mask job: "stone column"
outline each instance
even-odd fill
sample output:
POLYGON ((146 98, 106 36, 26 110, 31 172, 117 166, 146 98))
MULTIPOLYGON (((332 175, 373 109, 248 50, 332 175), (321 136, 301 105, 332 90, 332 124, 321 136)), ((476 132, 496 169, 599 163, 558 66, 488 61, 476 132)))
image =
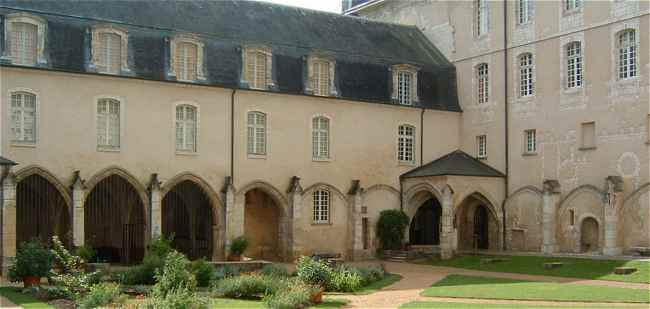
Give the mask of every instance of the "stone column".
POLYGON ((291 181, 290 187, 287 191, 288 194, 291 212, 289 220, 293 223, 290 232, 291 244, 288 249, 289 253, 288 259, 297 259, 302 253, 304 246, 301 235, 305 232, 300 223, 302 218, 302 201, 303 189, 300 183, 300 179, 298 176, 294 176, 291 181))
POLYGON ((15 175, 8 170, 5 170, 6 175, 3 180, 2 185, 3 192, 2 199, 2 276, 6 275, 9 267, 13 261, 11 260, 15 257, 16 251, 16 227, 16 184, 15 175))
POLYGON ((442 199, 441 203, 442 208, 441 219, 440 246, 440 253, 441 259, 449 259, 453 257, 453 247, 452 243, 453 239, 452 231, 453 227, 453 190, 447 184, 442 191, 442 199))
POLYGON ((148 190, 149 190, 151 207, 151 238, 152 240, 162 235, 162 200, 160 184, 162 183, 158 179, 158 175, 155 173, 151 175, 148 190))
POLYGON ((556 236, 556 224, 557 210, 560 194, 560 186, 558 180, 546 180, 543 184, 543 206, 542 223, 543 237, 542 252, 545 254, 551 254, 557 251, 556 236))
POLYGON ((80 176, 79 171, 74 171, 74 178, 72 187, 73 209, 72 219, 73 223, 73 246, 78 247, 83 246, 85 242, 85 234, 84 227, 85 221, 84 217, 85 189, 84 180, 82 180, 80 176))
POLYGON ((225 189, 226 201, 226 253, 233 239, 244 235, 244 218, 245 196, 243 196, 239 199, 236 198, 235 189, 229 177, 228 177, 225 189))
POLYGON ((352 180, 352 186, 348 193, 350 205, 349 209, 350 227, 350 231, 352 240, 351 244, 352 248, 351 257, 354 261, 363 258, 364 254, 363 243, 362 209, 363 205, 363 195, 362 197, 363 190, 360 185, 360 180, 352 180))
POLYGON ((606 180, 606 185, 607 191, 604 197, 604 210, 605 224, 603 254, 609 256, 622 255, 622 248, 618 246, 618 210, 622 207, 623 197, 623 179, 619 176, 609 176, 606 180))

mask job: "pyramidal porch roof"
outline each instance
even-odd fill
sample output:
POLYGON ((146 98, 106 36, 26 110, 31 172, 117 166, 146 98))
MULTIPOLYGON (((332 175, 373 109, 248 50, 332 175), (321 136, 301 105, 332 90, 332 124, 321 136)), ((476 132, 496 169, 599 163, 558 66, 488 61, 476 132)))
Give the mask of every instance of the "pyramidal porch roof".
POLYGON ((400 178, 430 177, 433 176, 465 176, 488 177, 506 177, 503 173, 483 162, 460 150, 456 150, 433 161, 409 171, 401 175, 400 178))

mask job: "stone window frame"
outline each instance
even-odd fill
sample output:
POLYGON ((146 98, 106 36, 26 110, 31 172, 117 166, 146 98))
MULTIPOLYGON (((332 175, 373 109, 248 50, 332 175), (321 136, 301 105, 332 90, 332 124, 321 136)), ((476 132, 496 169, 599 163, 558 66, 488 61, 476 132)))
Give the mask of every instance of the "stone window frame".
POLYGON ((515 4, 515 14, 516 26, 521 27, 532 23, 534 16, 534 0, 517 0, 515 4), (522 9, 525 2, 526 14, 526 19, 522 22, 522 9))
POLYGON ((262 90, 267 90, 275 88, 275 83, 273 77, 273 55, 272 48, 268 46, 264 45, 251 44, 247 44, 242 47, 242 60, 241 83, 244 87, 251 89, 262 90), (266 84, 262 87, 253 84, 252 79, 254 80, 254 77, 248 76, 247 69, 248 64, 251 60, 248 56, 249 53, 260 53, 266 56, 265 72, 266 80, 265 79, 266 84))
POLYGON ((40 139, 39 137, 40 129, 41 110, 40 93, 31 88, 19 87, 8 89, 7 102, 9 102, 9 111, 7 114, 8 132, 10 132, 10 145, 16 147, 36 147, 40 139), (35 104, 34 129, 34 139, 30 141, 15 140, 11 132, 12 120, 12 110, 11 105, 12 95, 18 93, 26 93, 35 96, 35 104))
POLYGON ((480 134, 476 136, 476 149, 477 159, 484 160, 486 160, 488 156, 488 149, 487 134, 480 134))
MULTIPOLYGON (((324 162, 328 162, 332 160, 331 141, 332 137, 331 133, 332 123, 332 119, 328 115, 320 114, 312 115, 310 124, 311 128, 312 150, 312 161, 324 162), (315 127, 314 129, 314 122, 318 119, 323 119, 327 120, 328 127, 326 132, 327 136, 326 144, 327 150, 326 156, 320 156, 316 155, 315 150, 320 144, 317 145, 315 142, 315 138, 314 134, 316 134, 317 130, 315 127)), ((323 129, 319 129, 318 130, 323 131, 323 129)))
POLYGON ((476 101, 478 105, 488 104, 490 101, 491 92, 490 89, 491 85, 490 80, 491 75, 490 64, 487 62, 480 62, 475 65, 473 70, 476 82, 476 89, 474 92, 476 96, 476 101), (485 74, 481 75, 481 69, 484 65, 486 68, 485 74), (481 88, 482 83, 485 85, 481 88))
POLYGON ((173 144, 174 150, 176 155, 199 155, 200 126, 200 106, 198 103, 191 101, 177 101, 172 104, 172 117, 173 130, 172 128, 173 136, 173 144), (189 106, 194 108, 196 116, 195 125, 195 141, 193 150, 189 149, 179 149, 177 146, 177 135, 176 131, 177 113, 177 108, 182 106, 189 106))
POLYGON ((418 90, 418 73, 421 68, 408 64, 397 64, 391 66, 390 69, 392 77, 392 100, 396 103, 400 105, 409 106, 417 105, 419 103, 418 90), (410 102, 406 104, 399 101, 399 78, 400 74, 410 74, 411 78, 409 90, 410 92, 410 102))
POLYGON ((246 151, 248 158, 255 159, 265 159, 269 152, 268 145, 268 138, 269 118, 267 113, 259 109, 254 109, 246 111, 246 151), (264 138, 263 145, 263 151, 259 151, 255 145, 257 145, 257 138, 253 134, 254 137, 252 141, 249 132, 252 129, 261 128, 263 129, 263 134, 264 138), (264 122, 263 126, 258 126, 257 124, 251 124, 249 121, 249 116, 253 114, 259 115, 263 115, 264 122), (252 142, 253 148, 252 150, 250 146, 252 142))
POLYGON ((479 40, 483 38, 487 37, 490 32, 490 1, 486 0, 473 0, 472 3, 472 15, 473 35, 475 39, 479 40))
POLYGON ((331 214, 332 212, 332 194, 329 189, 323 188, 316 188, 312 193, 312 224, 317 225, 322 224, 326 225, 331 224, 332 218, 331 214), (323 214, 327 217, 323 220, 323 214), (325 206, 326 210, 323 210, 323 206, 325 206), (317 199, 317 195, 321 197, 317 199))
POLYGON ((516 90, 517 98, 520 99, 525 99, 533 97, 536 95, 536 61, 535 53, 529 50, 525 50, 520 53, 516 56, 516 64, 517 72, 516 77, 518 86, 516 90), (522 77, 524 68, 531 71, 528 74, 532 75, 529 77, 530 87, 526 87, 527 89, 530 88, 525 95, 523 89, 523 79, 522 77), (522 64, 523 57, 527 56, 531 57, 530 58, 530 64, 527 64, 525 68, 522 64))
POLYGON ((580 137, 580 143, 579 150, 585 151, 588 150, 595 150, 597 147, 597 131, 596 122, 594 121, 585 121, 580 124, 580 134, 579 139, 580 137), (585 137, 585 130, 589 125, 593 126, 593 137, 592 135, 593 140, 591 144, 587 144, 584 137, 585 137))
POLYGON ((568 15, 580 12, 582 12, 582 11, 584 7, 584 1, 582 0, 562 0, 562 11, 564 15, 568 15))
POLYGON ((307 78, 307 82, 305 88, 305 92, 317 96, 337 96, 338 94, 335 83, 336 65, 336 60, 331 56, 319 54, 312 54, 307 57, 307 69, 308 73, 307 78), (318 62, 326 62, 329 67, 329 82, 328 93, 321 93, 316 89, 314 82, 321 79, 315 76, 314 68, 314 64, 318 62))
POLYGON ((170 54, 169 63, 169 67, 168 76, 173 77, 178 81, 190 82, 197 81, 203 81, 206 79, 204 67, 205 50, 205 45, 199 36, 187 34, 179 34, 172 37, 169 41, 170 54), (196 80, 188 80, 180 79, 178 72, 175 71, 176 63, 176 45, 181 43, 187 43, 195 45, 197 47, 196 66, 196 80))
POLYGON ((585 65, 586 61, 586 57, 584 40, 582 35, 574 37, 570 37, 562 41, 560 54, 561 54, 560 60, 561 70, 561 88, 564 93, 569 93, 580 92, 584 90, 586 81, 586 69, 585 65), (576 85, 572 87, 569 87, 569 68, 568 61, 569 61, 567 53, 571 44, 579 44, 580 50, 580 67, 581 71, 580 76, 580 85, 576 85))
POLYGON ((47 31, 47 21, 40 17, 31 14, 20 12, 9 14, 4 18, 4 52, 2 59, 16 65, 33 66, 42 66, 47 64, 47 60, 45 56, 45 38, 47 31), (14 63, 14 55, 11 55, 10 48, 12 39, 10 34, 14 23, 25 23, 34 25, 37 29, 37 40, 36 59, 36 63, 32 64, 22 64, 14 63))
POLYGON ((114 74, 129 73, 130 71, 128 60, 128 33, 127 29, 110 25, 101 25, 93 26, 91 32, 91 68, 99 73, 108 74, 114 74), (99 50, 101 42, 99 39, 102 34, 113 34, 119 36, 121 40, 120 57, 120 72, 112 72, 101 70, 99 68, 99 50))
POLYGON ((397 132, 396 157, 399 165, 412 166, 416 164, 417 160, 417 144, 416 140, 417 132, 417 126, 411 123, 404 122, 399 124, 397 128, 397 132), (411 146, 410 153, 411 159, 407 161, 408 153, 405 143, 407 139, 411 139, 411 146), (402 129, 410 128, 412 132, 412 135, 402 134, 402 129), (404 146, 404 151, 399 150, 404 146))
POLYGON ((537 130, 535 129, 526 129, 523 133, 524 140, 523 147, 523 155, 525 156, 536 155, 538 151, 538 146, 537 130), (532 144, 531 141, 531 135, 532 137, 532 144))
POLYGON ((124 147, 125 123, 126 101, 123 97, 111 95, 99 95, 93 97, 94 130, 96 139, 95 143, 96 145, 96 150, 102 152, 120 152, 124 147), (100 100, 105 99, 114 100, 119 102, 119 143, 117 147, 113 147, 108 145, 100 145, 97 138, 98 130, 98 105, 100 100))
POLYGON ((641 43, 640 20, 638 19, 633 19, 625 22, 614 24, 611 30, 612 34, 612 43, 611 45, 613 58, 612 61, 612 67, 613 81, 622 83, 639 80, 642 74, 641 70, 642 70, 639 60, 641 43), (619 40, 621 35, 628 31, 632 31, 634 34, 634 41, 636 66, 635 70, 637 75, 620 78, 620 47, 619 40))

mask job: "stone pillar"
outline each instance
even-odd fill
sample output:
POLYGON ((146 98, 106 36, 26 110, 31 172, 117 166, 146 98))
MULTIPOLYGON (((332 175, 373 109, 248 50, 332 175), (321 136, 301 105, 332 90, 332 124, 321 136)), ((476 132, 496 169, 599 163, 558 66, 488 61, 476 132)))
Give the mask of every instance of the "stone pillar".
POLYGON ((152 240, 162 235, 162 200, 160 184, 162 183, 158 179, 158 175, 155 173, 151 175, 148 190, 149 190, 151 207, 151 238, 152 240))
POLYGON ((4 172, 6 175, 3 180, 2 185, 3 192, 2 199, 2 276, 6 275, 9 267, 13 261, 11 260, 15 257, 16 251, 16 228, 16 184, 15 175, 6 168, 4 172))
POLYGON ((73 209, 72 219, 73 223, 73 246, 78 247, 83 246, 85 242, 84 220, 84 216, 85 190, 84 180, 82 180, 80 176, 79 171, 75 171, 73 178, 74 178, 72 187, 73 209))
POLYGON ((449 259, 453 257, 453 247, 452 242, 454 238, 452 234, 453 224, 453 190, 447 184, 442 191, 442 199, 441 203, 442 208, 441 219, 440 244, 440 255, 441 259, 449 259))
POLYGON ((606 184, 607 192, 605 193, 604 200, 605 207, 604 216, 605 218, 603 254, 609 256, 622 255, 622 248, 618 244, 618 210, 621 209, 623 200, 623 179, 619 176, 609 176, 606 180, 606 184))
POLYGON ((545 254, 551 254, 557 251, 556 236, 556 224, 557 210, 560 194, 560 186, 558 180, 546 180, 543 184, 543 204, 542 225, 543 237, 542 252, 545 254))
POLYGON ((224 187, 226 198, 226 253, 233 239, 244 235, 244 218, 245 196, 243 196, 239 199, 236 198, 235 189, 230 178, 228 176, 225 189, 224 187))
POLYGON ((289 232, 290 234, 291 244, 288 249, 288 253, 287 259, 295 259, 299 258, 304 248, 304 244, 300 236, 305 233, 300 224, 302 217, 302 201, 303 189, 300 183, 300 179, 298 176, 294 176, 291 180, 291 184, 287 192, 288 194, 291 212, 289 220, 293 223, 289 232))
POLYGON ((361 188, 359 180, 353 180, 351 189, 348 191, 350 205, 349 210, 351 243, 352 250, 350 256, 352 260, 357 260, 362 259, 364 255, 363 242, 362 210, 363 204, 363 189, 361 188))

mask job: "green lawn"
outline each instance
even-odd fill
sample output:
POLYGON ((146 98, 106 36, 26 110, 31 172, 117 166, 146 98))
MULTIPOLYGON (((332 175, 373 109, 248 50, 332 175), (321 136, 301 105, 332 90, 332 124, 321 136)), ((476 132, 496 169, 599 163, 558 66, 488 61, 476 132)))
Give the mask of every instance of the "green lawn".
POLYGON ((433 262, 433 266, 445 266, 486 271, 528 274, 578 278, 643 283, 650 283, 650 262, 646 261, 595 260, 590 259, 570 258, 557 258, 534 256, 500 256, 497 258, 505 258, 510 260, 506 261, 487 264, 480 264, 481 259, 493 258, 489 256, 460 256, 450 260, 439 260, 433 262), (639 270, 634 273, 629 275, 617 275, 613 274, 614 269, 620 266, 636 267, 639 270), (545 269, 543 264, 549 262, 561 262, 565 264, 561 267, 549 270, 545 269))
POLYGON ((422 292, 421 296, 436 297, 446 297, 469 298, 525 300, 573 301, 596 302, 623 302, 650 303, 650 290, 622 288, 618 287, 598 286, 528 281, 497 278, 475 277, 456 275, 450 275, 422 292))
POLYGON ((648 308, 645 305, 637 307, 623 307, 601 306, 577 306, 573 305, 569 306, 549 306, 527 305, 519 305, 521 304, 513 305, 478 304, 458 303, 434 302, 412 302, 400 306, 400 309, 425 309, 423 308, 432 309, 574 309, 578 308, 583 309, 612 309, 635 308, 648 308))
MULTIPOLYGON (((245 300, 233 299, 221 298, 212 299, 211 308, 247 308, 253 309, 264 308, 263 304, 261 300, 245 300)), ((338 299, 332 298, 325 298, 323 303, 307 308, 333 309, 342 307, 347 304, 347 300, 338 299)))
MULTIPOLYGON (((15 304, 22 307, 26 309, 33 308, 40 308, 38 309, 47 308, 54 308, 46 303, 39 300, 27 294, 21 293, 19 289, 14 287, 0 287, 0 294, 8 299, 15 304)), ((0 308, 4 306, 4 304, 0 304, 0 308)))

